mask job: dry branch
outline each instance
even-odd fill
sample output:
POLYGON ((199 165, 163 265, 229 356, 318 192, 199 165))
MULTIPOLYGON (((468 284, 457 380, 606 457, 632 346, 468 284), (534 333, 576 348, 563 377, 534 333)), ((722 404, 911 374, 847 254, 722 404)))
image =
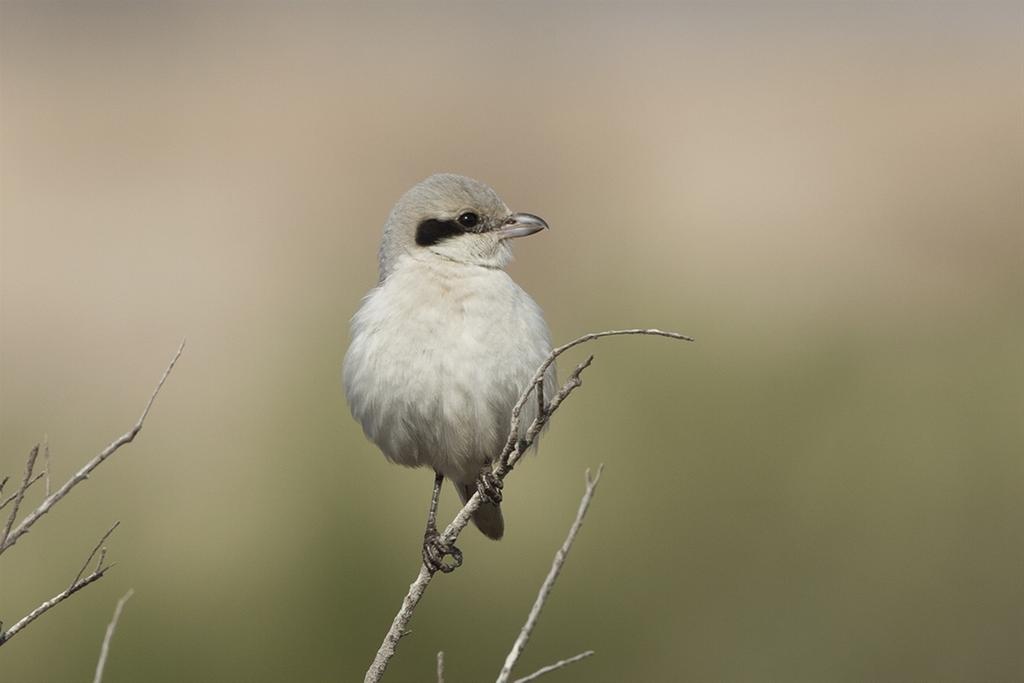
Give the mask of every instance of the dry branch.
POLYGON ((562 546, 556 553, 551 568, 540 589, 534 604, 522 629, 507 657, 498 677, 496 683, 508 683, 512 670, 525 647, 566 560, 585 517, 603 470, 602 464, 592 479, 589 468, 585 474, 586 487, 575 519, 562 546))
MULTIPOLYGON (((8 521, 7 528, 0 542, 0 554, 15 544, 20 537, 29 531, 32 526, 58 503, 77 485, 89 477, 90 473, 122 446, 133 441, 142 428, 144 422, 159 392, 182 352, 186 342, 182 342, 151 395, 140 417, 130 430, 116 439, 85 465, 56 491, 47 497, 12 530, 10 528, 20 503, 20 497, 16 502, 8 521)), ((31 467, 29 467, 22 487, 19 491, 22 497, 31 476, 31 467)), ((35 455, 30 455, 30 465, 34 463, 35 455)), ((33 454, 37 454, 38 446, 33 449, 33 454)))
POLYGON ((100 552, 100 557, 97 563, 97 569, 102 566, 106 553, 106 549, 103 545, 113 532, 116 530, 121 521, 116 521, 106 533, 101 538, 89 555, 79 571, 75 578, 71 583, 72 586, 78 582, 97 553, 100 552))
MULTIPOLYGON (((40 447, 36 445, 28 455, 25 474, 21 485, 15 493, 0 503, 0 509, 14 503, 0 536, 0 555, 15 544, 20 537, 27 533, 35 523, 65 497, 78 484, 87 479, 92 471, 124 445, 133 441, 141 430, 144 422, 159 392, 181 354, 185 344, 183 340, 151 395, 140 417, 128 432, 119 437, 88 462, 55 492, 50 493, 50 462, 48 440, 44 440, 45 471, 33 477, 33 471, 40 447), (45 495, 43 501, 16 526, 14 524, 27 490, 42 477, 46 479, 45 495)), ((0 645, 4 644, 36 619, 80 590, 101 578, 113 565, 105 565, 106 551, 104 544, 121 522, 115 522, 94 547, 67 589, 41 604, 7 630, 0 630, 0 645), (98 554, 94 569, 86 576, 86 571, 98 554)), ((105 640, 103 653, 97 675, 101 675, 103 661, 108 644, 105 640)), ((116 626, 116 621, 123 604, 119 603, 111 629, 116 626)), ((0 493, 8 480, 6 476, 0 483, 0 493)), ((108 638, 113 633, 109 629, 108 638)))
POLYGON ((103 577, 104 575, 113 565, 102 565, 106 553, 101 553, 100 560, 92 572, 83 577, 84 570, 90 563, 103 543, 117 526, 116 523, 101 539, 99 544, 93 549, 79 573, 68 588, 41 604, 7 630, 0 633, 0 647, 43 614, 87 586, 103 577))
POLYGON ((590 650, 581 653, 575 656, 557 662, 551 665, 546 666, 527 676, 516 680, 512 683, 526 683, 537 679, 546 674, 586 658, 595 654, 594 651, 590 650))
POLYGON ((24 477, 21 485, 18 490, 14 495, 13 506, 10 512, 2 534, 0 537, 0 553, 6 547, 7 541, 11 534, 12 527, 17 517, 18 512, 27 490, 33 481, 32 478, 34 467, 39 451, 39 446, 37 443, 31 450, 27 459, 24 477))
POLYGON ((50 450, 48 440, 48 436, 44 434, 44 440, 43 444, 44 452, 44 462, 45 468, 43 474, 45 477, 45 486, 44 497, 49 497, 51 494, 51 479, 50 475, 51 471, 51 463, 50 450))
POLYGON ((105 634, 101 647, 100 655, 94 677, 93 683, 101 683, 106 662, 109 652, 110 644, 125 604, 132 596, 134 592, 131 588, 125 595, 121 597, 116 605, 114 613, 111 621, 108 625, 105 634))
MULTIPOLYGON (((21 492, 20 487, 19 490, 1 501, 0 502, 0 511, 4 508, 18 497, 21 492)), ((32 479, 25 488, 26 492, 38 481, 47 477, 47 472, 42 472, 34 475, 32 479)))
MULTIPOLYGON (((493 473, 499 480, 503 480, 533 443, 552 415, 569 395, 581 385, 581 374, 593 361, 593 355, 577 366, 560 389, 543 410, 540 410, 524 435, 520 439, 520 423, 522 410, 531 393, 541 388, 546 371, 560 355, 576 346, 602 337, 624 335, 653 335, 693 342, 692 337, 673 332, 651 329, 636 328, 623 330, 612 330, 586 334, 553 350, 541 365, 513 408, 509 433, 505 446, 498 458, 499 464, 493 473)), ((381 680, 402 636, 407 633, 407 626, 434 573, 421 563, 419 572, 410 587, 379 649, 364 678, 364 683, 376 683, 381 680)), ((440 535, 440 542, 451 547, 482 502, 479 492, 475 492, 440 535)))

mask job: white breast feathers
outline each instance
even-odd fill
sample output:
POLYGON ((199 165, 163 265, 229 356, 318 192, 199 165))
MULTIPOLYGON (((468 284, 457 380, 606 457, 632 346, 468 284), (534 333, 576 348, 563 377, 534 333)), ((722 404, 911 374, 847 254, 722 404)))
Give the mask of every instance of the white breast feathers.
MULTIPOLYGON (((352 341, 344 362, 344 385, 350 408, 366 434, 391 461, 408 466, 432 467, 456 482, 472 483, 483 465, 497 457, 508 435, 512 406, 552 348, 549 333, 538 305, 502 270, 438 260, 426 261, 407 258, 367 297, 352 321, 352 341)), ((535 415, 535 401, 527 401, 522 423, 524 431, 535 415)), ((552 396, 556 377, 553 365, 545 378, 545 396, 552 396)))

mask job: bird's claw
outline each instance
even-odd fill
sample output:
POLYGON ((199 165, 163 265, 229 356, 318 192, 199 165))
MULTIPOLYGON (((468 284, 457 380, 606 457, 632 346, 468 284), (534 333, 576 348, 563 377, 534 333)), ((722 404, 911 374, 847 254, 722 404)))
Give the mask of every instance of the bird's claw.
POLYGON ((440 534, 435 530, 425 533, 422 551, 423 562, 427 569, 432 573, 439 571, 443 573, 450 573, 463 564, 463 553, 453 544, 442 543, 440 534), (453 561, 449 564, 444 561, 450 555, 453 561))
POLYGON ((482 502, 498 505, 502 500, 503 481, 488 469, 484 469, 477 480, 477 488, 481 498, 482 502))

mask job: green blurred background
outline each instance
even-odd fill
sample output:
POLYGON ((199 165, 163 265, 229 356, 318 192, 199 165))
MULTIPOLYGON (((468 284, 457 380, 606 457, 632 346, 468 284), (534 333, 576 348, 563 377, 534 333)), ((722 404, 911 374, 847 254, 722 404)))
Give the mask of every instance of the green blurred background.
MULTIPOLYGON (((139 439, 107 463, 0 561, 0 616, 8 625, 65 586, 109 523, 123 520, 109 547, 117 566, 105 579, 48 614, 0 650, 2 681, 87 681, 117 597, 134 588, 113 644, 106 681, 316 681, 360 679, 416 572, 431 475, 388 465, 349 416, 339 384, 349 318, 376 277, 376 241, 390 206, 405 189, 433 171, 458 171, 493 184, 512 208, 545 216, 553 230, 519 244, 511 273, 543 306, 557 341, 607 327, 658 326, 696 335, 696 345, 637 338, 598 341, 584 388, 558 413, 537 457, 515 472, 506 492, 507 539, 495 545, 470 529, 461 541, 465 567, 433 583, 385 680, 431 681, 436 651, 446 651, 449 682, 494 678, 579 503, 585 467, 607 464, 589 519, 518 670, 520 674, 588 648, 599 653, 549 681, 1018 681, 1024 679, 1024 89, 1024 13, 1018 4, 932 3, 662 5, 174 3, 2 3, 1 9, 2 257, 0 473, 20 474, 29 447, 48 434, 58 481, 132 424, 182 336, 189 343, 139 439)), ((455 512, 454 494, 446 488, 443 515, 455 512)))

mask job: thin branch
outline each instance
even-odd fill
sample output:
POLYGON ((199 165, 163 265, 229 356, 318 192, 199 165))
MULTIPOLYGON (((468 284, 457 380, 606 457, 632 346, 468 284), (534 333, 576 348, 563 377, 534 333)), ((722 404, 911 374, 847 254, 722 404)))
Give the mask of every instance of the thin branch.
MULTIPOLYGON (((1 510, 16 499, 19 494, 20 488, 18 492, 13 493, 1 502, 0 503, 0 510, 1 510)), ((36 482, 46 477, 48 473, 42 472, 34 475, 32 479, 28 484, 26 491, 32 487, 36 482)))
POLYGON ((5 536, 5 540, 0 543, 0 554, 15 544, 20 537, 29 531, 36 522, 59 502, 78 484, 87 479, 92 471, 124 445, 133 441, 142 428, 144 422, 159 392, 181 354, 186 343, 183 341, 160 379, 140 417, 130 430, 116 439, 85 465, 56 491, 44 499, 36 509, 25 517, 15 529, 5 536))
MULTIPOLYGON (((693 342, 694 338, 678 333, 652 328, 632 328, 634 329, 611 330, 585 334, 567 343, 552 350, 545 361, 539 366, 534 376, 512 410, 511 426, 508 438, 500 458, 503 465, 511 460, 511 466, 526 449, 516 449, 519 432, 521 413, 532 389, 538 386, 542 386, 543 379, 548 369, 560 355, 573 348, 584 343, 605 337, 627 335, 642 335, 661 336, 679 340, 693 342)), ((554 409, 549 408, 549 414, 554 409)))
POLYGON ((94 557, 100 551, 100 557, 96 567, 98 570, 102 565, 107 551, 103 545, 109 537, 116 529, 119 525, 121 521, 116 521, 112 526, 101 538, 89 555, 71 584, 72 587, 79 581, 94 557))
POLYGON ((501 459, 501 464, 498 469, 502 480, 534 442, 549 420, 551 415, 571 393, 582 385, 581 373, 589 367, 594 360, 594 356, 590 355, 574 369, 560 391, 556 394, 543 412, 538 415, 528 428, 525 437, 517 441, 513 450, 501 459))
POLYGON ((80 590, 103 577, 108 570, 114 566, 113 564, 104 566, 102 562, 105 557, 105 552, 101 552, 100 561, 91 573, 83 577, 84 569, 91 561, 106 539, 119 524, 115 524, 111 529, 106 532, 87 559, 82 569, 68 588, 41 604, 7 630, 0 633, 0 646, 6 643, 15 635, 43 614, 73 595, 80 590))
MULTIPOLYGON (((602 337, 622 335, 653 335, 688 341, 694 341, 690 336, 654 329, 613 330, 587 334, 553 350, 537 370, 513 408, 509 434, 502 452, 498 457, 500 464, 493 474, 503 481, 519 459, 530 447, 543 427, 566 398, 582 384, 581 375, 593 360, 592 356, 576 367, 566 382, 552 399, 545 410, 536 416, 524 436, 520 438, 520 414, 534 387, 543 382, 547 370, 559 355, 576 346, 602 337)), ((379 649, 364 678, 364 683, 376 683, 380 681, 415 610, 434 574, 421 564, 419 572, 410 587, 379 649)), ((468 525, 472 515, 481 505, 480 492, 475 492, 440 536, 441 543, 453 545, 464 528, 468 525)))
POLYGON ((13 507, 10 512, 0 539, 0 549, 4 548, 7 541, 11 534, 11 530, 26 492, 31 483, 35 462, 39 453, 39 446, 37 443, 31 450, 27 459, 24 477, 21 485, 15 495, 13 507))
POLYGON ((436 668, 437 676, 437 683, 444 683, 444 651, 439 651, 437 655, 437 664, 436 668))
POLYGON ((106 571, 114 565, 110 565, 92 573, 82 579, 76 584, 70 588, 66 589, 52 598, 46 601, 20 620, 9 629, 0 634, 0 646, 6 643, 15 635, 48 610, 62 602, 78 591, 103 577, 106 571))
POLYGON ((552 590, 584 520, 603 470, 603 464, 598 467, 595 477, 591 478, 589 468, 585 474, 586 488, 578 509, 576 517, 561 548, 556 553, 551 568, 540 589, 534 604, 520 633, 507 656, 496 683, 507 683, 518 659, 521 655, 539 618, 541 612, 552 590))
POLYGON ((48 439, 48 435, 44 435, 43 445, 44 443, 44 460, 45 468, 44 472, 45 476, 45 488, 44 497, 49 497, 51 494, 51 479, 50 475, 51 469, 51 460, 48 439))
POLYGON ((537 679, 546 674, 586 658, 596 653, 592 650, 588 650, 568 659, 561 660, 551 665, 546 666, 527 676, 516 680, 512 683, 526 683, 537 679))
POLYGON ((102 644, 93 683, 101 683, 106 662, 109 652, 110 644, 125 604, 133 596, 134 590, 130 589, 124 596, 122 596, 116 605, 112 619, 108 625, 105 634, 102 644))

